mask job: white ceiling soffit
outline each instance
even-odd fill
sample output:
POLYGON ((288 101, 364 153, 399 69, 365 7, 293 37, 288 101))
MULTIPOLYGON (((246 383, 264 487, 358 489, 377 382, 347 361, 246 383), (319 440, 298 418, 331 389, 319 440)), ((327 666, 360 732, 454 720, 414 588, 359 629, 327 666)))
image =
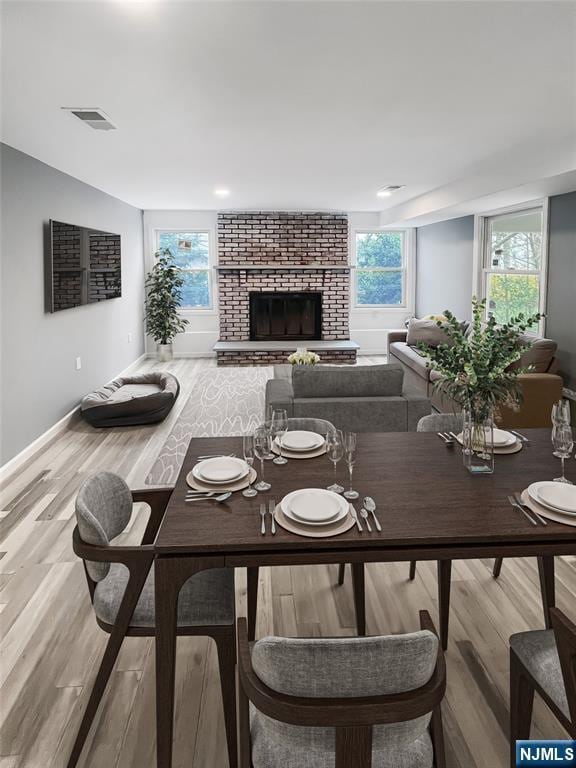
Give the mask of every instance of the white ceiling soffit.
POLYGON ((575 16, 573 2, 433 2, 197 2, 106 0, 92 2, 32 1, 2 3, 2 141, 136 206, 151 209, 277 208, 382 211, 382 224, 443 216, 477 198, 565 173, 575 168, 573 138, 576 133, 575 16), (102 107, 118 130, 92 132, 60 107, 70 105, 102 107), (377 190, 392 183, 406 186, 388 198, 377 198, 377 190), (213 195, 220 186, 231 190, 225 201, 213 195))

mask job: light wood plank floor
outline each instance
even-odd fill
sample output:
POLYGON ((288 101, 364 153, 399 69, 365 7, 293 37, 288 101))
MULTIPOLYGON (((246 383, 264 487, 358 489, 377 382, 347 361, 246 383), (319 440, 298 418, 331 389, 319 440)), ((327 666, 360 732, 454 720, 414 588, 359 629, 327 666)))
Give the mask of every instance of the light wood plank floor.
MULTIPOLYGON (((201 371, 213 360, 178 360, 164 367, 178 375, 183 392, 168 420, 157 426, 97 432, 79 419, 6 483, 2 493, 0 520, 3 542, 0 548, 0 608, 2 615, 0 678, 1 739, 0 768, 62 768, 66 762, 106 640, 93 619, 82 567, 71 550, 74 496, 83 478, 104 468, 123 475, 133 488, 141 486, 201 371)), ((448 667, 448 689, 444 710, 449 765, 454 768, 507 768, 508 666, 508 638, 511 633, 541 626, 542 620, 537 574, 533 560, 506 560, 499 582, 492 580, 489 561, 455 562, 448 667)), ((154 765, 154 650, 151 640, 128 638, 125 644, 85 752, 83 768, 140 768, 154 765)), ((354 627, 350 580, 341 589, 335 586, 336 566, 262 569, 258 634, 350 635, 354 627)), ((227 768, 215 651, 207 639, 179 639, 174 765, 198 768, 227 768)), ((436 613, 436 578, 433 564, 420 563, 416 582, 407 582, 407 564, 370 565, 367 580, 368 631, 373 634, 414 630, 421 607, 436 613)), ((573 616, 576 603, 576 557, 557 559, 558 605, 573 616)), ((535 707, 534 737, 561 738, 566 736, 539 701, 535 707)), ((144 509, 136 507, 125 541, 141 535, 145 521, 144 509)), ((244 613, 244 572, 237 576, 239 613, 244 613)), ((144 362, 142 370, 158 367, 152 362, 144 362)))

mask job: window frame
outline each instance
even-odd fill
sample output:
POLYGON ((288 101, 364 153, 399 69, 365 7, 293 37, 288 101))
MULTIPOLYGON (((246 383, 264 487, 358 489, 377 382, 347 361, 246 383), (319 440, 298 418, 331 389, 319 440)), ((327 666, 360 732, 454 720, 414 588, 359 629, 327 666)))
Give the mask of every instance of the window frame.
POLYGON ((415 259, 414 254, 415 240, 413 228, 390 227, 358 227, 353 229, 351 233, 352 245, 351 251, 352 255, 351 307, 354 311, 395 310, 406 312, 414 312, 415 292, 414 278, 415 272, 415 259), (388 233, 402 235, 402 267, 358 267, 357 235, 370 233, 381 234, 388 233), (358 298, 358 275, 359 271, 376 272, 402 272, 402 304, 375 304, 359 303, 358 298))
POLYGON ((181 269, 182 272, 208 272, 208 292, 209 302, 208 306, 197 307, 181 305, 178 312, 184 315, 188 313, 196 315, 200 313, 209 314, 214 314, 216 310, 215 294, 216 282, 214 279, 214 263, 215 243, 214 230, 204 227, 176 227, 172 228, 168 227, 160 227, 154 229, 154 253, 160 249, 160 235, 163 233, 182 235, 194 233, 201 234, 206 234, 208 238, 208 263, 207 267, 197 267, 186 269, 181 269))
MULTIPOLYGON (((538 311, 545 316, 547 301, 548 247, 548 197, 508 207, 489 211, 475 217, 475 244, 474 295, 487 300, 490 274, 537 276, 539 280, 539 302, 538 311), (540 210, 542 214, 542 247, 540 268, 536 270, 519 270, 494 268, 490 263, 489 236, 490 220, 511 214, 527 213, 540 210)), ((546 317, 542 317, 537 328, 528 329, 527 333, 536 336, 545 334, 546 317)), ((487 305, 484 318, 487 322, 490 313, 487 305)))

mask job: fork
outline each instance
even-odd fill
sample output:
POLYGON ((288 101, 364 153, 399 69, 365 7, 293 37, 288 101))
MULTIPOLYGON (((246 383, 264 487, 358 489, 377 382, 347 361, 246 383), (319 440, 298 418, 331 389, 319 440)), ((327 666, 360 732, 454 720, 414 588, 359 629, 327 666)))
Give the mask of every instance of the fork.
POLYGON ((199 461, 213 458, 230 457, 236 457, 236 454, 232 453, 233 454, 222 455, 224 454, 214 454, 202 455, 197 457, 197 461, 199 461))
POLYGON ((274 499, 269 499, 269 513, 271 517, 271 534, 274 535, 276 534, 276 528, 274 512, 275 512, 276 503, 274 499))
POLYGON ((514 497, 519 505, 524 508, 527 508, 531 514, 535 517, 544 525, 548 524, 546 520, 537 512, 528 507, 523 501, 519 492, 514 492, 514 497))
POLYGON ((366 525, 368 532, 372 533, 372 529, 370 524, 369 519, 368 511, 362 507, 360 511, 360 514, 364 521, 366 525))
POLYGON ((454 439, 447 433, 442 432, 438 432, 437 435, 445 442, 447 446, 452 446, 454 443, 454 439))
POLYGON ((520 505, 512 495, 509 495, 507 498, 510 504, 515 508, 521 511, 524 515, 533 525, 537 526, 538 524, 536 520, 528 513, 524 507, 520 505))
POLYGON ((261 526, 261 534, 264 535, 266 534, 266 526, 265 522, 266 510, 266 505, 264 501, 260 504, 261 526))

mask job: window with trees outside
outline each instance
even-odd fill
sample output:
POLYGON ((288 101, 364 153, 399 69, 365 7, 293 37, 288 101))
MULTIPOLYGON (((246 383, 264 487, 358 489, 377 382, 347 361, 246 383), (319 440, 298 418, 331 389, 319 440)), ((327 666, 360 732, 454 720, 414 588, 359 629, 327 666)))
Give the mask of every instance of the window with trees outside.
POLYGON ((355 233, 356 270, 355 274, 356 296, 356 305, 361 307, 380 306, 404 306, 406 279, 405 233, 401 231, 360 231, 355 233))
POLYGON ((537 313, 541 306, 541 291, 545 290, 543 283, 545 260, 543 230, 543 212, 542 207, 528 210, 506 213, 485 218, 483 269, 484 273, 484 294, 487 300, 487 315, 495 317, 498 323, 505 323, 520 313, 531 315, 537 313))
POLYGON ((212 307, 211 292, 210 249, 210 236, 208 231, 159 231, 157 235, 157 249, 169 248, 175 264, 183 271, 184 283, 181 290, 182 296, 182 307, 188 309, 208 309, 212 307))

